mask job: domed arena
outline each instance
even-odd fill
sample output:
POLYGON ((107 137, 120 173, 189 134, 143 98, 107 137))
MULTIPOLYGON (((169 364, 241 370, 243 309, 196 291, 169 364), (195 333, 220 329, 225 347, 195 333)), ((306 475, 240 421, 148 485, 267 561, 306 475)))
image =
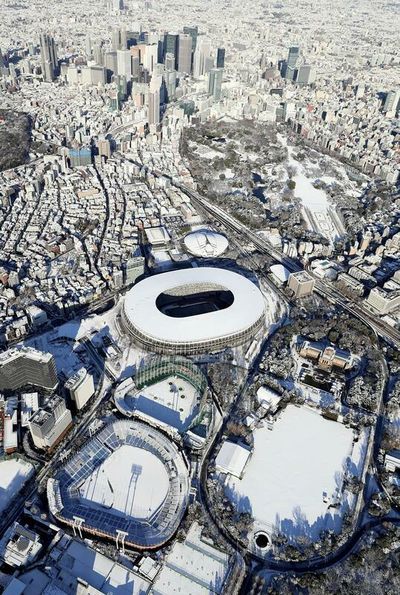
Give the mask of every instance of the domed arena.
POLYGON ((217 257, 223 254, 227 250, 229 243, 225 235, 206 228, 202 228, 191 232, 186 235, 184 239, 184 244, 188 252, 193 255, 199 257, 217 257))

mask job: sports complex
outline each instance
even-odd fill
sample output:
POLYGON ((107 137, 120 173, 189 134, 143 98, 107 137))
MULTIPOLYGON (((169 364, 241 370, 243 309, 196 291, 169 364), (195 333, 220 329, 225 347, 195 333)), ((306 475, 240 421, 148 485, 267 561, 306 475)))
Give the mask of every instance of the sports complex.
POLYGON ((122 322, 127 332, 131 335, 135 342, 146 349, 159 353, 189 355, 207 352, 214 352, 248 343, 265 325, 265 303, 262 293, 254 283, 240 274, 222 268, 198 267, 162 273, 145 279, 136 285, 126 294, 122 309, 122 322))
POLYGON ((140 422, 129 420, 115 421, 104 427, 73 456, 48 483, 47 490, 50 511, 58 520, 78 530, 100 537, 107 538, 136 549, 155 549, 164 544, 176 532, 186 508, 189 488, 189 477, 187 465, 176 446, 160 432, 140 422))
POLYGON ((206 228, 202 228, 191 232, 185 236, 184 241, 185 247, 190 254, 199 257, 217 257, 223 254, 227 250, 229 243, 225 235, 206 228))
POLYGON ((124 416, 131 417, 136 414, 155 420, 166 426, 174 428, 180 432, 184 432, 197 424, 201 417, 208 390, 207 379, 201 370, 189 360, 181 356, 154 356, 140 367, 133 378, 126 379, 118 386, 114 394, 114 401, 118 409, 124 416))

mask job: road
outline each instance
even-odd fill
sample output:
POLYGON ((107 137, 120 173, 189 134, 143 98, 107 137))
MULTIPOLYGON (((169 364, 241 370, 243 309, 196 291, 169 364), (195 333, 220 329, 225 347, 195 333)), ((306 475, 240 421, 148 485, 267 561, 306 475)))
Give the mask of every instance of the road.
MULTIPOLYGON (((259 250, 284 266, 291 272, 296 272, 304 269, 299 262, 278 250, 217 206, 213 205, 194 191, 180 184, 176 184, 182 192, 188 195, 195 206, 205 212, 224 226, 240 235, 245 240, 252 243, 259 250)), ((358 500, 360 510, 356 517, 354 530, 351 536, 347 541, 331 554, 302 562, 286 562, 275 560, 258 560, 261 568, 275 569, 282 571, 310 571, 324 568, 341 560, 349 555, 365 531, 380 525, 384 519, 375 519, 364 524, 362 520, 361 507, 364 502, 362 493, 358 500)), ((400 333, 374 316, 362 306, 351 301, 332 286, 314 277, 315 281, 315 292, 322 297, 339 306, 360 320, 374 331, 376 335, 388 343, 398 348, 400 347, 400 333)), ((224 423, 208 451, 202 467, 199 497, 209 517, 213 518, 213 512, 210 508, 206 487, 207 469, 210 454, 221 436, 225 423, 224 423)), ((379 434, 379 427, 375 427, 372 433, 363 473, 364 478, 373 457, 373 453, 379 434)), ((383 403, 383 390, 379 402, 378 419, 381 418, 383 403)), ((224 536, 228 541, 232 541, 224 530, 224 536)), ((392 518, 394 522, 399 523, 399 518, 392 518)), ((387 368, 384 376, 387 381, 387 368)), ((251 553, 250 557, 257 560, 251 553)))
MULTIPOLYGON (((250 230, 244 225, 231 216, 218 206, 212 204, 197 193, 191 189, 186 187, 178 183, 174 184, 183 192, 188 195, 195 205, 201 208, 227 228, 232 230, 241 235, 253 244, 256 248, 287 268, 291 272, 296 272, 304 270, 299 261, 289 257, 279 250, 272 246, 269 242, 250 230)), ((322 297, 335 304, 340 306, 345 310, 368 326, 383 340, 394 347, 400 350, 400 332, 390 326, 367 309, 364 305, 355 303, 328 282, 324 282, 314 276, 315 284, 315 292, 322 297)), ((313 276, 312 272, 308 271, 311 276, 313 276)))

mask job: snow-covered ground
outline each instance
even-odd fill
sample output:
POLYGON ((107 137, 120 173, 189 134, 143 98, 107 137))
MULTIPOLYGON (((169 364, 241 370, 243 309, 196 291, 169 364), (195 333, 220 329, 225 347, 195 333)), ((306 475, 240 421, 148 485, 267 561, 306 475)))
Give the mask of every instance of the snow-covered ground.
POLYGON ((311 176, 308 172, 306 167, 307 161, 301 162, 295 159, 293 155, 296 147, 288 145, 286 138, 279 134, 278 137, 280 141, 288 149, 288 156, 287 165, 293 168, 296 172, 292 179, 296 185, 294 191, 294 196, 302 201, 303 209, 303 215, 309 228, 320 233, 332 242, 344 234, 345 230, 341 221, 336 213, 334 206, 330 204, 329 199, 325 190, 314 187, 314 183, 319 180, 329 184, 333 183, 336 179, 330 176, 320 177, 311 176))
POLYGON ((133 374, 134 366, 143 358, 143 352, 130 344, 128 336, 120 331, 117 321, 117 315, 121 305, 118 305, 103 313, 69 321, 53 330, 44 333, 27 340, 23 344, 35 348, 41 351, 50 352, 54 356, 58 372, 69 376, 83 366, 90 367, 93 363, 91 357, 79 342, 86 338, 90 338, 95 346, 101 347, 103 338, 107 336, 118 345, 119 353, 112 347, 107 348, 107 366, 112 370, 115 377, 121 379, 133 374))
MULTIPOLYGON (((315 540, 322 529, 340 530, 342 513, 340 509, 329 509, 329 504, 338 500, 337 496, 341 491, 344 471, 351 462, 353 439, 353 431, 339 423, 327 420, 309 408, 288 405, 270 430, 265 426, 254 430, 254 451, 241 480, 231 476, 227 478, 226 489, 240 510, 251 512, 255 520, 255 532, 260 529, 270 531, 279 530, 292 539, 304 534, 315 540)), ((343 509, 349 503, 342 502, 343 509)))
POLYGON ((80 488, 80 494, 81 498, 96 504, 105 509, 112 508, 114 512, 118 512, 125 516, 144 519, 150 517, 163 503, 169 491, 169 478, 167 470, 161 460, 152 453, 146 450, 125 444, 113 453, 99 466, 93 471, 80 488))
POLYGON ((21 459, 9 459, 0 462, 0 513, 6 510, 6 509, 21 489, 24 484, 34 472, 33 466, 29 463, 21 459))

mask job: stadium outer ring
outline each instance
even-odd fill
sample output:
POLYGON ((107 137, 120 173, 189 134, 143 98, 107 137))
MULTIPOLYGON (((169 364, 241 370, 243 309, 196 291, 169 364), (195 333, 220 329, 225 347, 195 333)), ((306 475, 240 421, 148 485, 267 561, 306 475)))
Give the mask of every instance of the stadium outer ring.
POLYGON ((178 355, 191 355, 208 352, 220 351, 227 347, 234 347, 247 343, 262 329, 265 323, 265 303, 261 291, 252 281, 239 274, 225 269, 208 267, 201 267, 158 274, 141 281, 126 294, 122 307, 121 316, 123 326, 137 344, 151 352, 178 355), (165 315, 156 306, 157 297, 162 293, 172 292, 176 295, 183 295, 187 292, 218 290, 230 290, 234 297, 232 305, 222 310, 177 319, 165 315))

